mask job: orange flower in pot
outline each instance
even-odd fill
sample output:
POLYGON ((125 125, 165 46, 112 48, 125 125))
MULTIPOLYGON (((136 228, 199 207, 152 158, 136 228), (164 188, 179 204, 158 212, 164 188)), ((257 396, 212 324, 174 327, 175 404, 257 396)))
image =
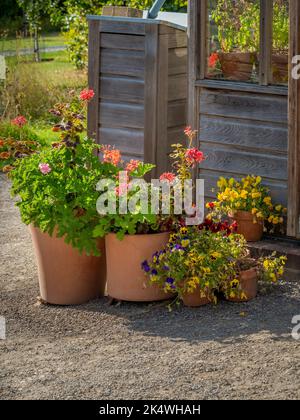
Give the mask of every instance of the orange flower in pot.
POLYGON ((274 232, 279 227, 283 232, 284 224, 284 217, 287 211, 282 205, 277 205, 273 204, 269 191, 262 183, 262 178, 258 176, 247 176, 240 181, 233 179, 226 179, 222 177, 218 182, 217 201, 207 204, 210 218, 219 220, 229 216, 229 217, 237 222, 237 233, 241 234, 250 242, 260 241, 262 237, 264 229, 268 228, 270 232, 274 232))

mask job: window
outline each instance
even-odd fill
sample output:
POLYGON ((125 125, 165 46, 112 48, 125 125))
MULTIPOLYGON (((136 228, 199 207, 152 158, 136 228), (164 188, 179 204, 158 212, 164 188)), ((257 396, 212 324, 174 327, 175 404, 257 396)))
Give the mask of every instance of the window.
POLYGON ((220 80, 226 80, 266 85, 270 84, 285 85, 288 81, 288 56, 289 34, 289 0, 207 0, 202 18, 202 24, 206 27, 205 41, 202 45, 206 52, 200 56, 205 58, 205 68, 201 73, 206 78, 220 80))

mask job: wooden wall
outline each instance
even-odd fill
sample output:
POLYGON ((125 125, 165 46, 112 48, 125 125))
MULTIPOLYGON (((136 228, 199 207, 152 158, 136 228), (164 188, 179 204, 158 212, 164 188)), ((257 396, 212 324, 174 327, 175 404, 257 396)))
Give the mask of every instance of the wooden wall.
POLYGON ((215 194, 211 191, 220 176, 239 178, 249 174, 259 175, 263 177, 267 185, 271 188, 274 199, 286 205, 288 194, 287 188, 288 176, 287 164, 288 160, 288 140, 287 95, 277 95, 253 92, 243 92, 218 89, 198 88, 199 112, 199 140, 201 149, 208 158, 201 166, 200 178, 205 179, 207 199, 215 198, 215 194))
POLYGON ((101 144, 110 144, 121 150, 125 160, 134 159, 140 159, 157 165, 155 176, 170 168, 168 156, 171 150, 170 145, 178 141, 187 123, 187 32, 165 24, 138 22, 131 19, 121 22, 113 18, 103 20, 99 19, 90 19, 89 72, 89 85, 95 89, 96 95, 89 108, 89 133, 94 136, 97 142, 101 144))

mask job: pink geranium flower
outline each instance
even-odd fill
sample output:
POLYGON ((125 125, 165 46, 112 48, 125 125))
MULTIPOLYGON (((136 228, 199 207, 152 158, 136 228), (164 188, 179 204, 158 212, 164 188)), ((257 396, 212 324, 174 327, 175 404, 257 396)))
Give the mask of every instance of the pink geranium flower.
POLYGON ((90 101, 95 96, 95 92, 91 89, 84 89, 80 94, 80 99, 83 101, 90 101))
POLYGON ((23 126, 27 124, 27 121, 25 117, 23 116, 19 116, 17 117, 11 121, 11 125, 12 124, 20 128, 24 127, 23 126))
POLYGON ((171 183, 176 180, 176 175, 172 173, 166 172, 167 173, 163 173, 160 177, 160 181, 166 181, 170 183, 171 183))
POLYGON ((49 164, 45 163, 40 163, 39 165, 39 169, 41 173, 45 175, 50 173, 52 170, 49 164))

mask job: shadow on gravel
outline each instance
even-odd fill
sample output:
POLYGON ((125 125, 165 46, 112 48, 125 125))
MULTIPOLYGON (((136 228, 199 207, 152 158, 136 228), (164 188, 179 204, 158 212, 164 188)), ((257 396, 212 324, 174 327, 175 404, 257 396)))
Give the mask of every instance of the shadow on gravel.
POLYGON ((244 340, 245 336, 265 332, 272 335, 273 340, 291 340, 292 319, 295 315, 300 314, 300 298, 292 297, 293 285, 277 286, 259 295, 257 299, 251 302, 239 304, 222 301, 217 306, 209 305, 201 308, 193 309, 182 307, 176 308, 170 313, 167 308, 168 302, 148 304, 134 304, 124 302, 116 306, 110 306, 106 300, 91 303, 82 308, 78 307, 76 310, 92 311, 94 313, 106 313, 125 320, 126 327, 130 330, 152 336, 164 337, 176 341, 187 341, 193 343, 215 340, 227 344, 244 340))

